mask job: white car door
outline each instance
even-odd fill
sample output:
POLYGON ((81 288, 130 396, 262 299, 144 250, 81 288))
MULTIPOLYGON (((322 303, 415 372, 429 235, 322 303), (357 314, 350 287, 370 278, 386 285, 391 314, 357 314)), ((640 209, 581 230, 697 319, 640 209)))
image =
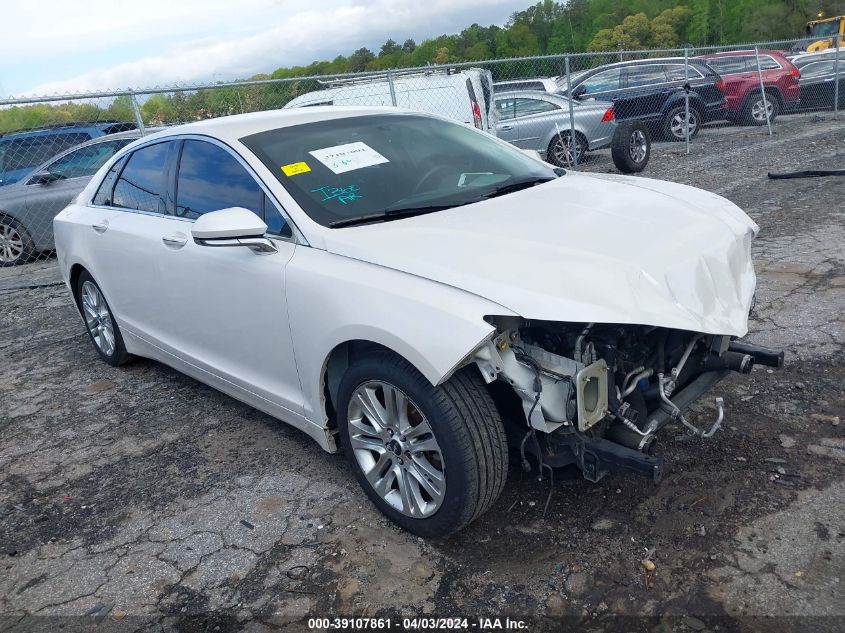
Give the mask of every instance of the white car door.
POLYGON ((186 363, 235 385, 246 393, 246 399, 266 410, 254 396, 290 411, 302 413, 302 393, 293 352, 285 293, 285 268, 296 247, 290 226, 245 164, 228 148, 205 140, 185 139, 177 163, 175 215, 167 218, 168 228, 159 232, 156 257, 161 273, 160 295, 166 297, 169 311, 168 326, 163 342, 186 363), (251 210, 264 219, 278 252, 260 255, 246 247, 215 247, 199 245, 190 236, 191 223, 204 213, 236 206, 251 210))

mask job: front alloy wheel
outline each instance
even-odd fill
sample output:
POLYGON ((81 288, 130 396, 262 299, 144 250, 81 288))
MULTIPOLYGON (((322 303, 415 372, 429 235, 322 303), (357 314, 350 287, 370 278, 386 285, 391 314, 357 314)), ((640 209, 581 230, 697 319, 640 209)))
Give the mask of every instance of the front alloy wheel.
POLYGON ((355 391, 349 404, 348 417, 350 440, 358 465, 377 494, 394 509, 409 517, 422 518, 433 515, 439 508, 445 495, 446 478, 442 452, 429 423, 416 404, 395 386, 378 380, 361 384, 355 391))
POLYGON ((417 535, 427 537, 448 535, 462 528, 489 509, 497 499, 504 485, 508 463, 507 442, 500 415, 477 370, 473 367, 459 370, 447 381, 435 387, 408 361, 387 350, 367 353, 355 359, 345 372, 338 388, 336 408, 338 429, 343 450, 361 487, 377 508, 396 524, 417 535))

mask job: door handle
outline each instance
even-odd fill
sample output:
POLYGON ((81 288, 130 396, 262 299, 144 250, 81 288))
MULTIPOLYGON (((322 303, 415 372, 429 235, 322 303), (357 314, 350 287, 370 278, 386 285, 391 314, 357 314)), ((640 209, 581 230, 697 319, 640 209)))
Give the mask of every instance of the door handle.
POLYGON ((162 237, 162 241, 166 246, 174 248, 180 248, 184 246, 187 242, 187 237, 183 234, 178 233, 168 236, 162 237))
POLYGON ((104 219, 104 221, 97 223, 91 225, 94 230, 98 233, 103 233, 107 230, 108 226, 108 221, 104 219))
POLYGON ((512 130, 513 129, 513 125, 502 125, 501 128, 501 130, 506 131, 512 130))

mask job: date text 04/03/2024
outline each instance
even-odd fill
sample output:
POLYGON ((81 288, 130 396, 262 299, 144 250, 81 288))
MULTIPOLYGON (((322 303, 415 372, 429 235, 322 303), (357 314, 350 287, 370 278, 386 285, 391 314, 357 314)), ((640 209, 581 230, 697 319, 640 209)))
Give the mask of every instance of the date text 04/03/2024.
POLYGON ((525 620, 495 617, 487 617, 469 618, 463 617, 447 618, 425 617, 404 618, 400 621, 389 618, 309 618, 308 623, 309 629, 320 630, 343 630, 354 631, 377 630, 402 630, 406 631, 427 630, 462 630, 489 631, 510 630, 525 631, 529 628, 525 620))

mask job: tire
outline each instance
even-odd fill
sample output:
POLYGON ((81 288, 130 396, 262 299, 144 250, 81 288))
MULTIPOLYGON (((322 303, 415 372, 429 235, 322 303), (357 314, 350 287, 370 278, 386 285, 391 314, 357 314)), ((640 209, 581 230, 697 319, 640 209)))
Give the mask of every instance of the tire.
POLYGON ((611 147, 612 160, 621 173, 637 173, 642 171, 649 162, 651 146, 651 135, 648 126, 641 122, 635 121, 633 122, 623 122, 619 124, 614 134, 611 147))
MULTIPOLYGON (((549 144, 546 155, 546 161, 554 165, 561 167, 569 167, 573 165, 570 139, 570 131, 564 131, 553 137, 549 144)), ((587 149, 587 143, 585 138, 580 133, 576 131, 575 136, 575 153, 578 164, 582 163, 587 149)))
POLYGON ((122 365, 130 361, 132 357, 127 351, 117 323, 98 285, 87 271, 82 271, 77 281, 75 292, 77 304, 84 321, 90 339, 96 351, 103 361, 115 367, 122 365))
MULTIPOLYGON (((670 109, 664 117, 663 122, 661 127, 662 135, 665 140, 678 142, 685 140, 684 122, 685 118, 685 105, 678 105, 670 109)), ((700 130, 702 119, 700 113, 695 107, 690 106, 689 138, 693 140, 700 130)))
POLYGON ((35 245, 29 234, 19 221, 7 216, 0 216, 0 267, 15 266, 28 262, 35 255, 35 245))
MULTIPOLYGON (((741 115, 741 120, 745 125, 760 126, 767 124, 762 93, 753 93, 745 102, 741 115)), ((780 111, 780 103, 778 98, 766 92, 766 101, 769 107, 769 122, 773 122, 780 111)))
POLYGON ((386 351, 370 354, 354 362, 342 378, 338 393, 337 420, 343 449, 359 483, 369 498, 383 514, 405 530, 422 537, 446 536, 463 528, 490 508, 503 490, 508 466, 508 451, 505 433, 499 413, 481 379, 470 367, 462 370, 440 386, 432 386, 424 376, 403 358, 386 351), (404 410, 404 415, 388 414, 387 402, 395 412, 404 410))

